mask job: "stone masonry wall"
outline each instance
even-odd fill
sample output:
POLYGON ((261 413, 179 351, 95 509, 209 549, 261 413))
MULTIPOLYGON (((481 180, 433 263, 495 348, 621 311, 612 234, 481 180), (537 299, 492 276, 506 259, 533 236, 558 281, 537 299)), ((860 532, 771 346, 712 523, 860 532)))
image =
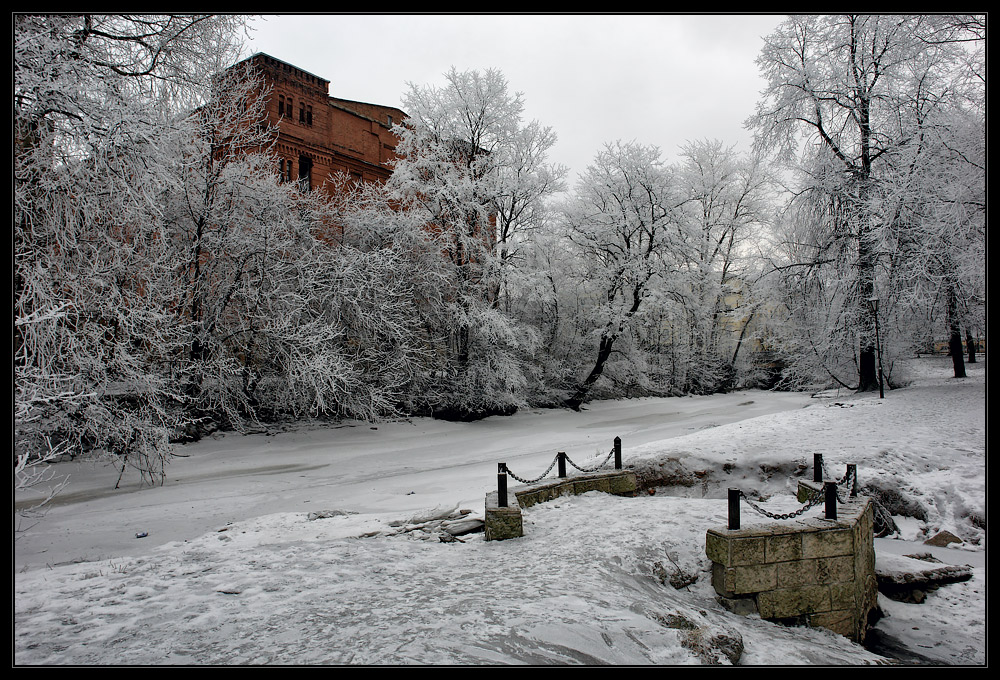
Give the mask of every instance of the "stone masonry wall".
POLYGON ((738 530, 710 529, 706 537, 706 553, 713 563, 712 582, 723 604, 732 610, 743 614, 757 612, 764 619, 795 622, 830 629, 857 642, 864 641, 869 613, 876 607, 877 590, 873 533, 873 508, 868 498, 860 497, 839 505, 837 521, 817 518, 754 526, 738 530))
POLYGON ((634 471, 619 471, 582 475, 558 479, 508 490, 507 506, 501 507, 498 503, 498 491, 487 493, 485 505, 485 537, 487 541, 521 537, 523 533, 521 509, 565 495, 577 495, 592 491, 600 491, 614 495, 625 496, 632 496, 636 495, 637 483, 634 471))

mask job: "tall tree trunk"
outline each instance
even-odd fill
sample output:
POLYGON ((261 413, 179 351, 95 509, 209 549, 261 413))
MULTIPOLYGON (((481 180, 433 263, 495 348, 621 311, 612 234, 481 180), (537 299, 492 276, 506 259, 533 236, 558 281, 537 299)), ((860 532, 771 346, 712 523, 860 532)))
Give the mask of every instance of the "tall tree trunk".
MULTIPOLYGON (((593 368, 590 373, 577 389, 572 397, 564 401, 565 405, 574 410, 578 410, 586 398, 592 386, 599 378, 603 372, 604 366, 612 351, 614 343, 622 333, 628 320, 635 314, 641 304, 643 285, 639 284, 632 290, 632 306, 619 323, 616 331, 611 324, 602 334, 597 359, 593 368)), ((609 299, 613 300, 613 295, 609 294, 609 299)))
POLYGON ((868 300, 874 297, 874 271, 873 258, 870 247, 863 235, 859 247, 859 258, 861 281, 861 294, 862 316, 865 320, 865 327, 862 332, 859 359, 859 379, 858 392, 879 390, 879 379, 877 366, 876 329, 877 322, 876 317, 877 311, 870 311, 868 300))
POLYGON ((976 341, 971 331, 967 326, 965 335, 966 337, 966 344, 968 355, 967 363, 976 363, 976 341))
POLYGON ((949 280, 947 292, 947 315, 949 327, 949 353, 952 357, 954 377, 959 378, 965 378, 966 374, 963 356, 960 322, 958 312, 958 299, 954 283, 949 280))
POLYGON ((607 360, 610 356, 614 343, 618 336, 617 333, 609 336, 605 335, 601 339, 597 359, 595 365, 583 383, 578 387, 573 396, 566 400, 565 404, 574 410, 578 410, 586 398, 592 386, 599 378, 603 372, 604 367, 607 360))
MULTIPOLYGON (((871 123, 871 102, 868 83, 863 80, 856 80, 852 89, 857 102, 857 122, 860 134, 860 190, 858 203, 862 220, 870 214, 868 206, 872 174, 871 123)), ((873 312, 867 315, 869 326, 862 335, 859 362, 859 382, 858 391, 874 391, 880 386, 876 359, 875 326, 877 322, 873 312)), ((861 281, 861 304, 864 310, 868 305, 868 300, 875 295, 874 275, 875 271, 875 254, 870 225, 858 224, 859 244, 858 258, 861 281)), ((857 41, 852 29, 851 52, 851 64, 857 65, 859 57, 857 41)), ((853 71, 856 78, 864 71, 856 67, 853 71)))

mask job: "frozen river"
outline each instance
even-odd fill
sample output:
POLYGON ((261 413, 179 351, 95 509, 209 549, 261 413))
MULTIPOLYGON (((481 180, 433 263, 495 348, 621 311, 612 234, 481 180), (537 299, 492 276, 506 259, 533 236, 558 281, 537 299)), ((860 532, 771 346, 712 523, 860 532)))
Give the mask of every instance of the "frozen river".
MULTIPOLYGON (((621 436, 626 462, 629 448, 771 413, 800 408, 810 403, 809 394, 747 391, 721 395, 595 402, 582 411, 533 409, 471 423, 457 423, 421 418, 378 424, 309 425, 271 435, 243 435, 229 433, 179 447, 161 487, 140 486, 137 475, 127 473, 117 490, 118 468, 84 461, 55 465, 59 475, 69 475, 70 482, 36 523, 15 542, 15 569, 136 554, 166 542, 192 539, 232 522, 275 513, 336 509, 364 513, 404 512, 444 506, 459 506, 481 512, 485 494, 496 487, 497 462, 506 462, 513 473, 525 478, 537 477, 548 467, 557 451, 564 451, 578 464, 608 455, 615 436, 621 436)), ((32 500, 28 492, 15 497, 19 506, 32 500)))

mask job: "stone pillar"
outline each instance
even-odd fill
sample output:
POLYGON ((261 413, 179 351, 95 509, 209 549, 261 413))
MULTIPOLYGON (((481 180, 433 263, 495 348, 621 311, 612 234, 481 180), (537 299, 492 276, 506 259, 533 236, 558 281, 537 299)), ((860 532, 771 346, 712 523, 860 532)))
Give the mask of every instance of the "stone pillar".
POLYGON ((868 498, 861 497, 841 506, 840 520, 827 520, 820 517, 749 527, 738 530, 710 529, 706 537, 706 553, 713 563, 712 582, 723 604, 737 613, 758 613, 764 619, 796 622, 829 629, 861 643, 866 633, 868 614, 876 606, 877 588, 874 571, 873 508, 868 498))
POLYGON ((515 494, 507 492, 507 506, 499 506, 497 492, 492 492, 486 495, 484 525, 485 541, 502 540, 523 536, 523 528, 521 508, 515 494))

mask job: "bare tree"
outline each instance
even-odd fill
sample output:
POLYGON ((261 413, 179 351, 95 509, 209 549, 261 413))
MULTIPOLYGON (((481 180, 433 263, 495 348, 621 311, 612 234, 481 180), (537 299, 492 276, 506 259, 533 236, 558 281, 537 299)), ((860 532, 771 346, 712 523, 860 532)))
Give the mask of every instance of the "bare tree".
POLYGON ((687 250, 693 257, 688 265, 689 283, 679 298, 687 316, 692 355, 686 359, 688 390, 711 391, 731 387, 735 379, 735 364, 741 345, 734 329, 746 330, 752 313, 751 268, 748 259, 755 254, 751 246, 757 233, 769 222, 771 181, 759 157, 741 156, 731 147, 725 147, 718 140, 688 143, 683 149, 681 163, 677 173, 678 187, 682 200, 679 215, 687 224, 685 232, 692 239, 687 250), (736 339, 735 347, 727 343, 729 339, 736 339))
POLYGON ((592 368, 565 403, 571 408, 579 409, 596 381, 600 378, 616 344, 629 329, 655 281, 676 275, 688 241, 674 211, 678 201, 671 171, 663 165, 658 148, 619 142, 606 145, 579 181, 575 193, 565 207, 564 216, 566 232, 587 270, 596 281, 600 296, 597 308, 599 334, 597 356, 592 368))
POLYGON ((877 288, 876 273, 887 232, 893 228, 892 214, 884 212, 880 184, 892 174, 890 157, 917 142, 921 128, 899 124, 911 98, 949 78, 963 51, 955 42, 957 25, 918 15, 890 16, 869 15, 791 16, 767 40, 757 61, 768 85, 753 117, 749 121, 760 149, 775 149, 788 161, 803 155, 810 159, 806 186, 824 218, 816 225, 833 235, 837 256, 827 258, 827 263, 839 263, 841 276, 852 279, 850 297, 857 310, 842 317, 843 322, 855 323, 860 337, 857 389, 870 390, 878 386, 873 312, 868 311, 868 300, 886 295, 877 288))
POLYGON ((497 287, 491 296, 499 303, 502 296, 510 302, 509 278, 516 273, 518 265, 523 262, 523 249, 537 231, 545 222, 549 214, 545 200, 565 189, 564 181, 567 171, 566 167, 546 163, 547 153, 557 139, 551 128, 543 127, 535 120, 515 132, 509 145, 504 151, 506 157, 499 165, 500 181, 499 190, 494 200, 494 219, 496 227, 496 254, 498 261, 498 274, 497 287))
POLYGON ((402 102, 410 117, 398 129, 401 140, 397 150, 401 157, 387 186, 401 206, 420 215, 449 265, 443 284, 438 328, 447 332, 448 344, 437 353, 443 361, 435 372, 449 385, 450 396, 438 408, 463 418, 508 411, 523 403, 523 354, 533 343, 533 333, 500 310, 497 299, 503 266, 513 260, 516 230, 530 228, 530 211, 554 185, 552 175, 540 166, 552 138, 549 130, 521 124, 523 103, 521 94, 509 92, 504 76, 496 70, 459 72, 453 69, 447 73, 444 88, 412 86, 402 102))
POLYGON ((174 352, 180 338, 161 302, 171 272, 170 247, 160 227, 158 199, 171 170, 162 149, 170 147, 179 128, 170 123, 184 105, 205 99, 204 76, 230 60, 239 48, 240 17, 196 15, 14 15, 14 181, 15 455, 25 471, 52 448, 74 455, 84 451, 107 451, 151 481, 161 475, 172 430, 185 421, 175 407, 184 399, 165 382, 159 363, 174 352))

